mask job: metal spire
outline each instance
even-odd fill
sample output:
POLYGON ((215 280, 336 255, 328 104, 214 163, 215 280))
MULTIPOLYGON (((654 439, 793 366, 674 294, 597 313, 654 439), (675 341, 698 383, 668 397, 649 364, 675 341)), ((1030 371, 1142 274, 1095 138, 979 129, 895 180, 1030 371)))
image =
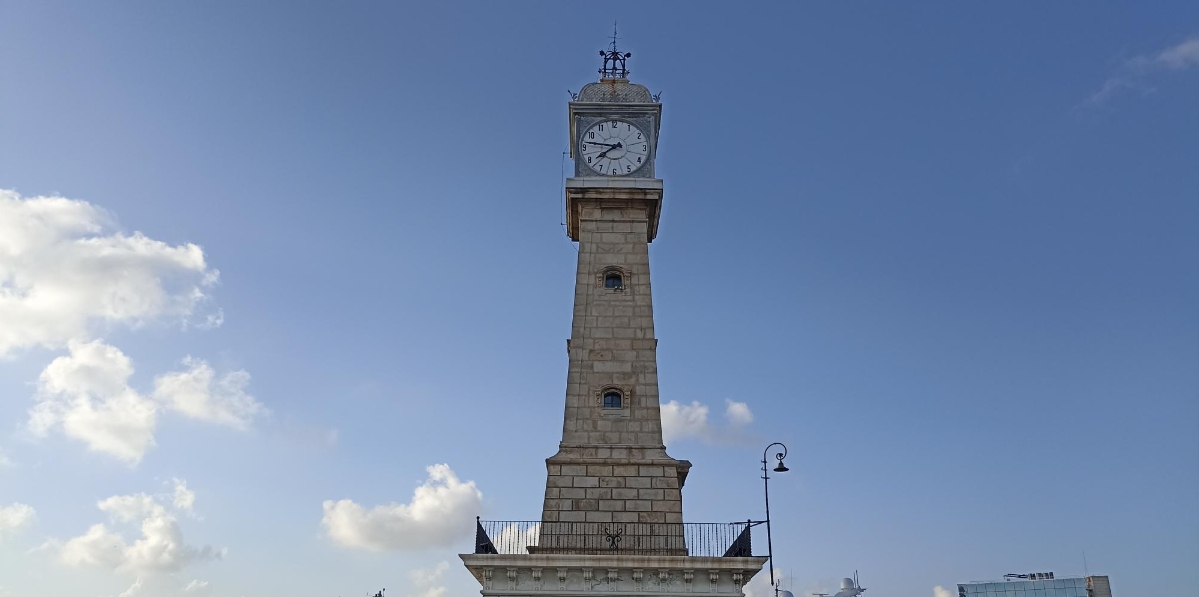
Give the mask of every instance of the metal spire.
POLYGON ((603 59, 603 64, 599 72, 602 78, 617 78, 624 79, 628 77, 628 70, 626 66, 626 62, 627 58, 631 57, 631 53, 618 51, 617 46, 617 24, 614 20, 614 27, 611 44, 608 51, 600 50, 600 54, 603 59))

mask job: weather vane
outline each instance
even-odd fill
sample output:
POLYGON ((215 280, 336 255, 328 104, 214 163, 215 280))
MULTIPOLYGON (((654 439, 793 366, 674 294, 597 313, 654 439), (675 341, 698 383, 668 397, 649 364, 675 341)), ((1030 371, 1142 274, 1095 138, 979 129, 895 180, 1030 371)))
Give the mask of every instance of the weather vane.
POLYGON ((614 20, 614 28, 612 40, 608 51, 600 50, 600 54, 603 58, 603 65, 599 72, 602 78, 608 79, 615 78, 627 79, 628 71, 626 64, 627 58, 631 57, 631 53, 627 52, 621 52, 617 50, 617 30, 616 23, 614 20))

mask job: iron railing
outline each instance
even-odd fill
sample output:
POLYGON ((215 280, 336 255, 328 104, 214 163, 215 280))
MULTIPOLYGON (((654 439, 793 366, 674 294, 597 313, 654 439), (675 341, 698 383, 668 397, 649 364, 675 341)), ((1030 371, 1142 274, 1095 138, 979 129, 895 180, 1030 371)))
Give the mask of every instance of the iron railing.
POLYGON ((521 554, 530 553, 560 553, 583 554, 630 553, 653 555, 682 555, 715 557, 748 556, 752 555, 750 523, 615 523, 504 521, 478 521, 475 553, 521 554))

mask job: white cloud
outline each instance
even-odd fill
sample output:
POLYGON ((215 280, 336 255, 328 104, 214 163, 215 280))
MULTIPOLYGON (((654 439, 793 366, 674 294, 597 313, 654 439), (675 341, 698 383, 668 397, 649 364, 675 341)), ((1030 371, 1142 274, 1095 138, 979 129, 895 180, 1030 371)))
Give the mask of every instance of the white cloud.
POLYGON ((127 543, 121 533, 102 523, 93 525, 84 534, 67 541, 60 549, 60 557, 67 565, 98 567, 120 572, 135 572, 139 577, 128 594, 142 594, 144 577, 177 572, 192 563, 220 559, 224 552, 208 546, 196 547, 186 544, 177 521, 155 498, 143 493, 108 498, 97 503, 97 507, 119 523, 130 523, 140 520, 141 537, 127 543))
POLYGON ((173 504, 176 509, 190 514, 194 514, 195 492, 187 487, 185 480, 175 478, 173 481, 174 487, 173 500, 173 504))
POLYGON ((241 429, 247 428, 253 418, 266 410, 252 397, 244 392, 250 376, 244 371, 235 371, 218 378, 210 366, 202 360, 188 359, 184 361, 187 371, 169 373, 157 378, 154 399, 144 397, 127 384, 134 371, 131 360, 117 348, 99 340, 87 342, 72 339, 68 344, 69 354, 55 359, 43 371, 39 379, 37 403, 30 411, 28 426, 35 435, 44 436, 52 429, 60 428, 67 436, 84 442, 90 450, 113 456, 130 464, 137 464, 155 443, 155 431, 159 414, 166 408, 191 417, 241 429))
POLYGON ((753 415, 747 403, 726 399, 725 419, 727 424, 722 427, 715 426, 709 422, 710 407, 695 400, 688 406, 673 400, 661 405, 661 412, 664 442, 668 444, 676 440, 695 438, 711 443, 723 443, 737 441, 744 427, 753 421, 753 415))
POLYGON ((1157 90, 1148 83, 1153 74, 1165 71, 1182 71, 1194 66, 1199 66, 1199 37, 1193 37, 1152 55, 1140 55, 1126 60, 1117 68, 1116 72, 1105 81, 1097 91, 1081 104, 1077 108, 1101 106, 1123 89, 1138 92, 1142 95, 1149 95, 1157 90))
POLYGON ((14 534, 33 524, 36 520, 36 512, 34 508, 28 505, 20 503, 14 503, 9 506, 0 506, 0 541, 6 536, 14 534))
POLYGON ((692 437, 703 437, 710 433, 710 428, 707 420, 709 408, 697 401, 693 401, 690 405, 683 405, 673 400, 661 405, 661 413, 664 442, 668 444, 677 439, 692 437))
POLYGON ((746 402, 737 402, 726 398, 726 419, 733 425, 747 425, 753 422, 753 415, 746 402))
POLYGON ((86 339, 98 324, 121 324, 134 326, 150 321, 167 319, 186 321, 200 303, 208 298, 207 290, 217 282, 219 272, 207 266, 202 248, 192 243, 173 246, 135 232, 131 236, 113 230, 115 220, 104 210, 87 202, 59 197, 23 197, 13 190, 0 190, 0 358, 20 349, 36 346, 59 348, 76 339, 86 339))
POLYGON ((43 436, 52 428, 60 427, 67 436, 83 441, 92 450, 113 456, 135 465, 153 444, 158 411, 156 405, 130 388, 126 383, 133 372, 131 360, 118 349, 99 340, 88 342, 73 340, 69 342, 70 355, 57 358, 46 367, 39 378, 38 403, 30 412, 29 427, 36 435, 43 436))
POLYGON ((412 550, 452 546, 456 540, 469 534, 474 517, 481 511, 482 495, 473 481, 462 482, 446 463, 427 467, 428 479, 415 489, 411 502, 407 504, 394 503, 374 507, 369 510, 348 499, 323 502, 323 514, 322 524, 328 537, 337 544, 344 547, 377 551, 386 550, 412 550))
POLYGON ((956 592, 950 590, 939 585, 933 588, 934 597, 957 597, 956 592))
POLYGON ((250 375, 243 370, 230 372, 218 378, 213 370, 206 361, 189 357, 183 360, 186 371, 170 373, 158 377, 155 381, 154 397, 164 404, 190 417, 241 429, 248 428, 253 418, 263 413, 265 408, 244 390, 250 381, 250 375))
POLYGON ((139 576, 131 586, 119 595, 119 597, 198 597, 212 594, 208 581, 192 580, 186 584, 174 575, 159 575, 151 575, 139 576))
POLYGON ((417 591, 410 597, 446 597, 448 591, 446 587, 441 584, 441 579, 449 567, 448 562, 443 561, 430 568, 423 568, 410 571, 409 576, 417 591))

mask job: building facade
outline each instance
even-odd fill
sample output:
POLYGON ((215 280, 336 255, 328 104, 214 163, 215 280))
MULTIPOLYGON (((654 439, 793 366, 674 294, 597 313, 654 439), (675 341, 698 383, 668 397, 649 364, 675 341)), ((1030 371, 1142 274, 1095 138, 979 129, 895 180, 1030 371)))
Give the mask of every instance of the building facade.
POLYGON ((540 521, 478 521, 474 553, 460 556, 487 596, 579 595, 600 590, 611 595, 655 594, 683 596, 695 593, 741 597, 744 586, 767 560, 752 555, 749 523, 684 523, 681 493, 692 463, 669 456, 663 444, 648 246, 656 238, 664 184, 655 174, 661 105, 646 87, 628 81, 625 60, 630 56, 613 46, 602 54, 601 80, 584 86, 569 104, 570 143, 575 174, 565 182, 567 232, 578 245, 572 329, 568 343, 569 364, 561 440, 557 452, 546 460, 547 477, 540 521))
POLYGON ((1033 574, 1009 575, 999 581, 980 581, 958 584, 958 597, 1112 597, 1108 576, 1055 577, 1053 573, 1031 573, 1033 574))

